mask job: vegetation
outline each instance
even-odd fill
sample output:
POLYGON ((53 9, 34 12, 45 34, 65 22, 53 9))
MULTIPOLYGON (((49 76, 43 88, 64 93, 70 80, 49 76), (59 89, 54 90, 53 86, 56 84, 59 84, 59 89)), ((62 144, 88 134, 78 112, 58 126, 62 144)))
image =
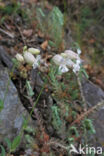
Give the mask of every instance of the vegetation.
MULTIPOLYGON (((63 52, 65 48, 65 40, 64 40, 67 23, 69 18, 67 6, 68 5, 66 1, 62 1, 62 5, 64 6, 64 15, 59 8, 55 6, 51 9, 47 4, 47 7, 35 7, 35 11, 33 13, 34 7, 32 9, 32 14, 35 15, 34 20, 30 15, 30 10, 25 12, 25 8, 22 7, 20 2, 13 1, 11 2, 0 6, 0 14, 1 18, 0 23, 1 26, 5 25, 6 20, 10 20, 10 17, 14 21, 16 17, 21 17, 20 23, 13 24, 13 28, 16 24, 16 29, 15 34, 18 28, 20 35, 18 41, 19 44, 14 46, 15 50, 17 50, 22 56, 23 50, 20 50, 25 46, 27 52, 28 48, 32 46, 35 47, 37 46, 42 51, 40 54, 42 58, 38 62, 37 68, 24 62, 20 62, 14 57, 12 61, 14 65, 10 75, 10 77, 14 82, 18 80, 23 83, 22 86, 25 89, 21 93, 21 88, 17 85, 20 95, 26 102, 26 106, 29 111, 29 116, 27 120, 24 119, 24 124, 23 122, 22 128, 18 136, 16 136, 12 141, 7 138, 3 138, 6 145, 2 144, 0 145, 1 149, 1 156, 9 155, 14 154, 20 145, 24 134, 24 136, 26 143, 26 149, 31 149, 44 156, 48 154, 49 156, 53 156, 61 153, 70 156, 70 145, 82 143, 84 146, 89 143, 89 139, 91 135, 96 133, 93 125, 93 121, 87 116, 97 108, 95 107, 91 108, 85 111, 86 107, 85 101, 83 99, 81 87, 81 80, 85 75, 87 79, 88 76, 83 66, 80 66, 80 71, 76 73, 70 68, 68 72, 63 73, 59 70, 59 66, 54 64, 51 59, 55 53, 63 52), (36 88, 34 89, 31 83, 31 71, 38 69, 37 73, 42 79, 43 83, 41 87, 36 84, 35 88, 36 87, 40 87, 40 92, 37 92, 36 88), (52 97, 53 104, 49 106, 47 105, 45 97, 42 102, 42 95, 44 96, 46 94, 52 97), (36 128, 29 127, 28 124, 31 117, 38 123, 36 128), (44 117, 48 113, 44 110, 48 108, 51 116, 50 123, 46 122, 49 120, 44 117), (27 28, 23 27, 20 30, 21 20, 25 25, 27 21, 27 28), (48 127, 53 127, 53 134, 47 131, 48 127), (19 73, 18 75, 14 74, 14 68, 19 73), (28 33, 25 31, 22 32, 21 30, 27 30, 29 29, 28 33), (30 30, 35 27, 35 30, 30 30), (37 36, 33 36, 34 33, 37 36), (39 42, 36 40, 40 39, 39 42), (28 109, 28 104, 30 108, 28 109)), ((73 32, 73 36, 75 39, 75 41, 70 49, 76 51, 81 48, 83 51, 84 47, 84 40, 86 37, 87 33, 90 34, 90 30, 93 26, 97 27, 103 19, 102 18, 102 14, 104 7, 104 0, 101 4, 99 1, 99 7, 93 8, 88 4, 84 3, 80 7, 77 2, 74 7, 71 3, 69 9, 70 14, 71 12, 69 25, 71 25, 73 32)), ((99 50, 99 44, 95 43, 96 37, 91 41, 91 46, 95 46, 93 60, 98 56, 100 57, 98 50, 99 50)), ((10 82, 8 82, 7 90, 6 90, 4 99, 0 99, 0 113, 4 107, 5 100, 10 82)), ((104 54, 104 51, 101 45, 101 58, 104 54)), ((100 33, 102 33, 100 40, 103 38, 102 27, 100 33)))
POLYGON ((61 12, 58 7, 54 7, 53 10, 48 13, 48 15, 45 14, 41 8, 38 8, 36 13, 37 15, 36 17, 39 25, 39 29, 44 33, 45 33, 45 34, 50 40, 49 42, 51 46, 55 46, 58 49, 61 45, 63 41, 63 34, 64 18, 63 14, 61 12))
POLYGON ((85 38, 87 37, 89 41, 92 37, 93 42, 92 40, 93 43, 88 43, 90 47, 93 47, 94 51, 94 55, 92 54, 94 56, 96 56, 92 58, 94 59, 99 56, 99 58, 103 56, 104 53, 102 52, 104 51, 102 45, 101 47, 101 43, 99 47, 99 43, 102 42, 103 35, 104 35, 102 30, 103 28, 103 21, 102 21, 103 17, 104 3, 104 1, 100 1, 97 3, 93 3, 93 1, 91 6, 91 3, 86 1, 86 2, 80 5, 80 7, 76 2, 76 4, 73 9, 70 6, 70 12, 72 9, 76 10, 77 8, 77 15, 76 12, 73 12, 72 15, 72 25, 75 29, 74 30, 74 35, 75 39, 80 45, 82 48, 86 45, 83 43, 88 42, 85 38), (102 25, 99 30, 99 24, 101 24, 102 23, 102 25), (94 33, 97 35, 93 36, 93 34, 94 33), (98 33, 95 31, 98 30, 98 33), (76 17, 73 17, 74 16, 76 17))

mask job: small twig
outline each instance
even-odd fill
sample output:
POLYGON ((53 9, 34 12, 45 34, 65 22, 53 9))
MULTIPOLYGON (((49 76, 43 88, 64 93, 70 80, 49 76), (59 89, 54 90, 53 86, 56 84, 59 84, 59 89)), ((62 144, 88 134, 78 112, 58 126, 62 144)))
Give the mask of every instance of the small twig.
POLYGON ((13 33, 10 33, 6 31, 1 28, 0 27, 0 32, 1 32, 13 39, 15 38, 13 37, 15 37, 13 33))
POLYGON ((101 18, 99 22, 102 22, 104 20, 104 16, 102 17, 101 18))
POLYGON ((87 116, 92 112, 99 107, 102 107, 100 106, 104 105, 104 100, 100 102, 96 105, 91 108, 87 111, 80 115, 76 120, 72 122, 71 126, 77 123, 78 123, 86 117, 84 116, 87 116))
MULTIPOLYGON (((42 121, 37 109, 35 108, 34 107, 33 111, 36 118, 38 122, 38 124, 40 127, 41 131, 44 129, 42 121)), ((34 103, 32 98, 29 98, 29 101, 33 109, 34 106, 34 103)))
POLYGON ((27 40, 27 43, 31 43, 36 42, 36 39, 31 39, 33 40, 27 40))
POLYGON ((21 36, 22 40, 24 44, 25 46, 26 44, 26 42, 22 33, 21 30, 15 22, 15 25, 17 28, 21 36))
POLYGON ((77 79, 80 91, 80 95, 81 93, 82 100, 84 104, 84 110, 86 113, 87 109, 87 106, 85 98, 83 93, 82 84, 81 84, 79 76, 77 74, 77 79))
POLYGON ((60 143, 56 141, 51 141, 51 140, 46 144, 50 146, 53 145, 57 147, 59 147, 65 150, 67 150, 71 147, 69 146, 67 146, 60 143))

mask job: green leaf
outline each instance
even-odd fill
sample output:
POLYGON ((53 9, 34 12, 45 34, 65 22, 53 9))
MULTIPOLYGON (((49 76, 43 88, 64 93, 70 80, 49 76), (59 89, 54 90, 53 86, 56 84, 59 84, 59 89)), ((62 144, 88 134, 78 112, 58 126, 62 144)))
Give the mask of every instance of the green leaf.
POLYGON ((21 135, 17 135, 19 136, 15 136, 17 137, 15 138, 14 139, 11 146, 11 150, 12 152, 16 150, 16 149, 19 145, 21 141, 21 135))
POLYGON ((86 71, 83 67, 84 66, 81 66, 79 74, 80 79, 82 79, 82 78, 83 73, 88 80, 89 77, 86 71))
POLYGON ((89 119, 85 119, 83 122, 83 125, 86 129, 88 131, 92 134, 95 134, 96 132, 94 126, 92 122, 93 121, 89 119))
POLYGON ((83 67, 82 73, 83 72, 86 78, 88 79, 89 77, 87 73, 83 67))
POLYGON ((48 14, 41 10, 43 9, 39 8, 38 8, 36 12, 36 16, 38 23, 38 25, 42 32, 49 35, 50 38, 53 42, 54 43, 50 42, 50 45, 55 48, 59 48, 63 40, 63 34, 64 30, 63 32, 64 20, 64 16, 63 14, 58 7, 54 7, 51 11, 48 12, 48 14))
POLYGON ((24 46, 23 48, 23 52, 27 51, 27 46, 24 46))
POLYGON ((1 150, 1 155, 0 156, 5 156, 6 155, 5 148, 1 145, 0 144, 1 150))
POLYGON ((50 14, 53 19, 53 20, 57 20, 59 22, 56 24, 63 25, 64 23, 64 18, 62 13, 58 7, 54 7, 50 14))
POLYGON ((16 58, 13 58, 12 61, 15 67, 19 67, 20 63, 16 58))
POLYGON ((10 150, 11 148, 11 141, 7 138, 4 139, 7 144, 8 149, 10 150))
POLYGON ((24 119, 23 124, 23 129, 25 130, 27 128, 28 124, 28 120, 24 118, 26 117, 23 116, 23 121, 24 119))
POLYGON ((51 47, 56 47, 55 43, 53 41, 49 40, 49 42, 48 42, 51 47))
POLYGON ((0 23, 1 24, 3 24, 5 22, 6 18, 4 15, 2 18, 1 16, 0 23))
POLYGON ((28 125, 25 129, 25 130, 27 133, 31 133, 35 135, 35 129, 29 126, 28 125))
POLYGON ((41 8, 38 9, 38 10, 42 17, 45 17, 45 15, 41 8))
POLYGON ((28 144, 32 144, 34 140, 33 141, 33 137, 27 134, 26 136, 25 134, 25 138, 28 144))
POLYGON ((30 84, 30 81, 26 81, 26 85, 27 91, 29 96, 31 97, 35 94, 34 93, 30 84))
POLYGON ((73 125, 70 129, 70 131, 69 131, 72 136, 73 132, 74 132, 77 138, 79 135, 77 128, 74 126, 73 125))
POLYGON ((0 101, 0 113, 4 107, 4 102, 1 98, 0 101))

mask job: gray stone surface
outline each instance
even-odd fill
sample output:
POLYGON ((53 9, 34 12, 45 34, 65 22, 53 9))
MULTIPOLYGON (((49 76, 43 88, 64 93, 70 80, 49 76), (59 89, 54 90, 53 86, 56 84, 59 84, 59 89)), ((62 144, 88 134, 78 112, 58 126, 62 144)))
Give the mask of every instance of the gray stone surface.
POLYGON ((97 104, 99 102, 103 100, 104 100, 104 92, 101 88, 94 84, 90 81, 83 79, 82 83, 84 95, 87 103, 89 107, 90 106, 93 106, 97 104))
POLYGON ((4 97, 7 89, 6 99, 5 97, 4 107, 2 111, 0 113, 0 141, 1 143, 4 139, 4 137, 6 137, 10 139, 12 139, 19 134, 20 131, 23 123, 23 116, 28 117, 29 114, 23 106, 19 98, 18 93, 16 88, 11 80, 9 81, 9 76, 8 73, 7 69, 0 65, 0 99, 4 99, 4 97), (10 82, 8 89, 7 90, 8 83, 9 82, 10 82))
MULTIPOLYGON (((94 127, 95 125, 96 134, 94 135, 90 138, 91 140, 92 145, 97 146, 95 147, 99 146, 103 146, 104 148, 104 104, 102 107, 98 108, 95 112, 91 113, 89 117, 91 117, 93 119, 94 127)), ((83 90, 84 95, 88 106, 91 107, 95 106, 95 105, 104 100, 104 92, 101 88, 89 81, 84 79, 82 82, 83 90)))

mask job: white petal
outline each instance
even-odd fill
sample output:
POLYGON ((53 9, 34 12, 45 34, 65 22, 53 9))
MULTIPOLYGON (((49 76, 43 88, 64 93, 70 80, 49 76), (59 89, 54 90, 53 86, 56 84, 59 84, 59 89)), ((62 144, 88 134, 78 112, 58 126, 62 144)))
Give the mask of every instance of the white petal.
POLYGON ((73 72, 76 73, 76 71, 77 70, 73 69, 73 72))
POLYGON ((18 53, 17 53, 15 57, 16 57, 16 59, 20 62, 24 62, 24 59, 22 55, 18 53))
POLYGON ((34 62, 36 62, 36 60, 34 56, 30 53, 28 52, 24 52, 24 56, 25 62, 31 65, 33 65, 34 62))
POLYGON ((40 61, 41 59, 41 55, 37 55, 36 58, 37 61, 40 61))
POLYGON ((67 58, 67 60, 66 58, 64 62, 66 62, 64 64, 69 68, 73 67, 74 63, 73 61, 67 58))
POLYGON ((69 71, 69 69, 64 65, 60 65, 59 68, 59 70, 61 73, 65 73, 69 71))
POLYGON ((78 54, 74 52, 71 50, 67 50, 63 53, 67 54, 67 58, 72 59, 77 59, 78 58, 78 54))
POLYGON ((29 52, 32 54, 37 55, 40 53, 40 50, 35 48, 29 48, 28 51, 29 52))
POLYGON ((77 59, 76 64, 80 64, 81 63, 80 59, 77 59))
POLYGON ((32 66, 33 66, 33 69, 36 69, 39 65, 37 61, 35 61, 32 66))
POLYGON ((79 49, 77 49, 78 56, 79 55, 81 54, 81 50, 79 49))
POLYGON ((80 70, 80 66, 78 64, 74 64, 73 67, 73 72, 75 73, 79 71, 80 70))
POLYGON ((67 58, 67 54, 65 53, 61 53, 60 55, 65 58, 67 58))
POLYGON ((58 54, 56 55, 52 58, 53 62, 57 65, 61 65, 64 60, 62 56, 58 54))

